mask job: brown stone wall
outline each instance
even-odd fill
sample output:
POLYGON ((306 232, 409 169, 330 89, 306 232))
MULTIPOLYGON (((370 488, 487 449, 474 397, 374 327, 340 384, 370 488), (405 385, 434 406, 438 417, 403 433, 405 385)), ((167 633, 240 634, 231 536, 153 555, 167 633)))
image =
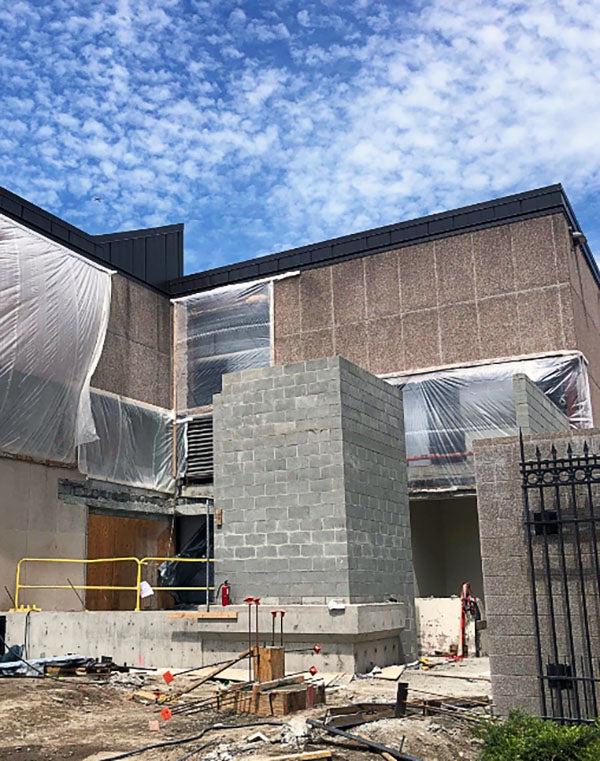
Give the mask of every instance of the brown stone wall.
POLYGON ((388 373, 516 355, 578 348, 574 327, 568 241, 563 215, 552 215, 465 234, 302 272, 299 276, 275 282, 275 362, 283 363, 338 354, 375 373, 388 373))
MULTIPOLYGON (((494 703, 497 713, 504 714, 515 707, 539 714, 541 705, 537 673, 535 624, 531 578, 520 471, 520 447, 518 437, 478 440, 474 445, 478 513, 487 622, 487 642, 490 659, 494 703)), ((580 531, 581 549, 577 550, 572 527, 563 531, 564 552, 573 626, 576 670, 581 674, 581 657, 588 658, 581 623, 581 601, 584 596, 588 607, 590 640, 594 664, 600 655, 600 609, 590 530, 582 524, 580 531), (580 568, 585 582, 580 583, 580 568)), ((551 569, 554 622, 557 637, 559 662, 571 662, 565 624, 566 602, 558 537, 548 537, 548 560, 544 559, 544 544, 535 536, 532 543, 538 593, 537 597, 544 666, 552 651, 550 638, 551 620, 549 613, 546 562, 551 569)), ((552 444, 556 446, 559 458, 565 456, 569 442, 576 456, 582 453, 585 440, 593 453, 600 452, 600 429, 524 437, 526 459, 535 459, 535 448, 539 447, 543 458, 549 457, 552 444)), ((561 500, 563 516, 568 519, 575 516, 568 488, 562 487, 561 500)), ((578 517, 586 516, 586 488, 578 488, 578 517)), ((544 491, 544 508, 556 510, 554 487, 544 491)), ((541 505, 538 489, 529 491, 530 510, 539 511, 541 505)), ((594 484, 592 495, 596 501, 598 487, 594 484)), ((546 710, 550 710, 549 695, 546 710)))
POLYGON ((595 422, 600 421, 600 291, 580 249, 572 245, 570 238, 561 229, 557 234, 557 239, 562 240, 568 263, 570 283, 570 294, 577 345, 589 361, 588 369, 595 422))
POLYGON ((153 290, 117 273, 113 278, 110 317, 103 352, 92 380, 92 387, 101 389, 167 408, 172 408, 171 377, 171 306, 169 300, 153 290))

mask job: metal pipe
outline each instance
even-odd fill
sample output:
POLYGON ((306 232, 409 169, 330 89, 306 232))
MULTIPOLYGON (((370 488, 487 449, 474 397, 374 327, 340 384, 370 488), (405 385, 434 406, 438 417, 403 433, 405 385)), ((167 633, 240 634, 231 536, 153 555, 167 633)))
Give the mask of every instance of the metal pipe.
POLYGON ((343 737, 347 739, 352 740, 368 748, 381 754, 385 753, 399 761, 420 761, 422 760, 411 755, 405 754, 395 749, 373 741, 369 739, 350 733, 311 719, 305 720, 309 726, 322 730, 329 734, 343 737))
POLYGON ((255 608, 255 612, 256 630, 255 634, 256 638, 256 658, 255 660, 256 666, 255 677, 257 682, 259 678, 259 658, 260 660, 259 651, 259 610, 260 598, 254 598, 255 608))
POLYGON ((253 681, 252 680, 252 615, 251 617, 252 609, 252 605, 254 601, 254 598, 250 596, 247 596, 244 601, 248 606, 248 612, 249 616, 248 621, 248 651, 249 653, 248 658, 249 682, 253 681))

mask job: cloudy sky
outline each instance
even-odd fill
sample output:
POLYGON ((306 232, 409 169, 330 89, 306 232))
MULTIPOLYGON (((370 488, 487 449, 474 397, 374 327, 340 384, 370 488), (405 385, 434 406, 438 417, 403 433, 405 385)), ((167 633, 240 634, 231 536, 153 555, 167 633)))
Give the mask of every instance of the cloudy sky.
POLYGON ((188 272, 555 182, 563 182, 596 254, 600 249, 600 0, 432 0, 423 3, 400 0, 264 0, 260 3, 240 0, 0 0, 0 183, 92 233, 178 222, 186 223, 186 268, 188 272))

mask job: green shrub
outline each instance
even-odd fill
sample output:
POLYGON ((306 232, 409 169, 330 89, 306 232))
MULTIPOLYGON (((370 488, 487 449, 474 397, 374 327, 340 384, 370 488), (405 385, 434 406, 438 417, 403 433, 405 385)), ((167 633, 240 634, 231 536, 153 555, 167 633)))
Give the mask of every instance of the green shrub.
POLYGON ((600 719, 594 725, 561 725, 515 711, 503 722, 485 722, 476 733, 484 743, 478 761, 600 761, 600 719))

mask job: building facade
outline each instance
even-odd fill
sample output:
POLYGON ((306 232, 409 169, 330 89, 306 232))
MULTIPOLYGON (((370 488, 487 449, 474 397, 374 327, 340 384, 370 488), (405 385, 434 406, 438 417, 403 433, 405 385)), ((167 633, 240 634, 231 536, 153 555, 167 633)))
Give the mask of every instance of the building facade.
MULTIPOLYGON (((176 226, 92 237, 6 191, 0 192, 4 263, 21 254, 9 246, 12 228, 41 242, 56 260, 70 256, 102 268, 110 281, 109 312, 96 362, 90 359, 91 409, 97 438, 80 444, 75 440, 65 457, 43 457, 25 441, 10 440, 0 453, 1 501, 5 529, 0 547, 2 576, 9 580, 20 557, 79 557, 168 556, 183 549, 190 538, 204 531, 209 547, 223 550, 222 567, 218 555, 214 579, 218 585, 227 575, 226 546, 212 517, 215 510, 228 528, 227 468, 213 444, 213 398, 222 392, 223 375, 305 363, 339 356, 403 391, 414 589, 417 597, 457 595, 463 582, 470 581, 476 594, 484 596, 473 453, 476 439, 514 435, 523 424, 523 407, 558 426, 590 427, 600 412, 600 275, 562 187, 552 186, 196 274, 183 276, 183 227, 176 226), (524 374, 543 395, 530 407, 527 393, 512 380, 524 374)), ((131 569, 74 568, 71 581, 125 586, 131 569)), ((88 608, 131 608, 131 593, 88 592, 88 608)), ((43 607, 70 608, 79 605, 72 591, 47 591, 43 607)), ((69 378, 58 373, 55 382, 68 387, 69 378)), ((7 342, 1 361, 9 362, 11 349, 7 342)), ((216 410, 222 409, 226 395, 216 397, 216 410)), ((261 499, 259 494, 239 494, 239 499, 261 499)), ((59 322, 54 341, 64 342, 59 322)), ((245 595, 241 579, 233 594, 245 595)), ((63 570, 50 573, 58 585, 63 570)), ((1 606, 10 605, 2 590, 1 606)), ((242 405, 243 385, 236 388, 242 405)), ((305 597, 326 597, 321 591, 305 597)), ((361 588, 356 572, 352 583, 361 588)))

